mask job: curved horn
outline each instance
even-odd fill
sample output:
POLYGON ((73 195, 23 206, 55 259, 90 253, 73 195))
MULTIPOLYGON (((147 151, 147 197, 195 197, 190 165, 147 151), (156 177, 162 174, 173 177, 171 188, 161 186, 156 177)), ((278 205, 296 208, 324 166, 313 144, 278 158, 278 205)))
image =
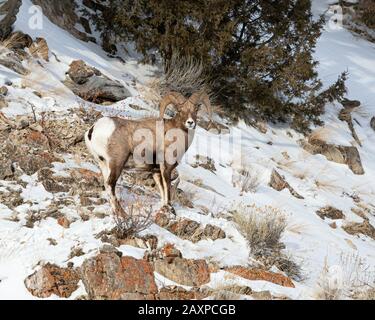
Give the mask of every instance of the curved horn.
POLYGON ((177 106, 182 104, 185 103, 186 99, 186 98, 183 97, 183 95, 177 92, 171 92, 167 94, 166 94, 160 102, 159 107, 160 105, 160 118, 163 119, 166 108, 169 104, 174 104, 177 108, 177 106))
POLYGON ((192 95, 189 99, 190 102, 196 105, 200 103, 204 104, 208 112, 211 118, 212 115, 212 108, 209 95, 205 92, 200 91, 193 94, 192 95))

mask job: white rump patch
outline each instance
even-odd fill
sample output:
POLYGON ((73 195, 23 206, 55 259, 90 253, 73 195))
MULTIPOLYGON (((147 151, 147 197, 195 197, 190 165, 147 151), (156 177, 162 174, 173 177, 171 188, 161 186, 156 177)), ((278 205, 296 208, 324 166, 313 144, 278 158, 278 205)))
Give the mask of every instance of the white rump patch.
POLYGON ((108 143, 109 139, 115 130, 116 128, 114 120, 108 117, 103 117, 96 122, 92 133, 91 141, 87 141, 88 137, 86 139, 89 148, 91 152, 98 160, 99 156, 104 157, 107 161, 109 157, 107 151, 108 143))

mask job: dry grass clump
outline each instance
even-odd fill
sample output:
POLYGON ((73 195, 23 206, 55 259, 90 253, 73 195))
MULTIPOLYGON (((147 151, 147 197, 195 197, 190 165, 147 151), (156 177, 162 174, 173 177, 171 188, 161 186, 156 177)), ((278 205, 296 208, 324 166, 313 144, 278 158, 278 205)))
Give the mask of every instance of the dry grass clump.
POLYGON ((311 142, 316 141, 327 142, 330 136, 331 138, 333 131, 331 128, 326 127, 322 127, 315 130, 309 135, 309 141, 311 142))
POLYGON ((324 191, 333 193, 337 191, 343 190, 343 188, 337 183, 337 180, 331 179, 316 179, 314 182, 315 186, 319 189, 324 191))
POLYGON ((122 206, 122 210, 114 210, 114 220, 115 224, 114 233, 118 239, 125 239, 131 237, 138 236, 139 233, 147 229, 152 223, 152 217, 153 211, 151 205, 145 205, 141 200, 137 200, 125 206, 122 206))
POLYGON ((375 287, 372 287, 372 288, 362 291, 356 292, 352 297, 353 299, 358 300, 375 300, 375 287))
POLYGON ((262 208, 252 205, 250 206, 241 206, 233 213, 233 220, 237 225, 240 232, 246 239, 250 247, 253 251, 276 250, 282 247, 281 241, 281 237, 285 229, 287 224, 285 215, 280 212, 279 209, 269 206, 262 207, 262 208))
POLYGON ((292 278, 296 280, 301 280, 302 278, 300 266, 292 260, 290 256, 285 255, 282 251, 285 247, 281 240, 283 234, 287 225, 287 220, 285 214, 278 209, 271 206, 257 207, 255 205, 247 206, 241 205, 233 211, 233 220, 236 224, 239 231, 246 239, 251 250, 251 255, 260 262, 267 268, 275 266, 292 278))
POLYGON ((374 272, 370 270, 364 259, 353 253, 351 254, 342 254, 339 263, 336 265, 329 266, 326 258, 321 274, 318 279, 317 285, 316 296, 317 299, 326 300, 361 299, 373 297, 375 280, 374 272))
POLYGON ((239 188, 242 194, 243 193, 249 192, 256 193, 258 189, 258 188, 261 183, 261 177, 260 179, 261 174, 259 171, 252 168, 242 168, 242 169, 234 171, 232 177, 232 182, 233 186, 239 188))
POLYGON ((8 49, 18 48, 19 47, 23 47, 23 45, 25 42, 25 36, 21 33, 16 32, 14 33, 13 33, 7 38, 1 41, 0 42, 0 46, 4 47, 8 49))

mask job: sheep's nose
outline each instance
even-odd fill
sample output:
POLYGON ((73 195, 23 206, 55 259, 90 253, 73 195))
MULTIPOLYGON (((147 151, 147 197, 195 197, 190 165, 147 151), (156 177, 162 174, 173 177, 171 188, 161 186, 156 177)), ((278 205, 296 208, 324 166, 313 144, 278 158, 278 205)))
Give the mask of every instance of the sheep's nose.
POLYGON ((188 120, 187 123, 189 125, 193 125, 194 123, 194 121, 192 120, 188 120))

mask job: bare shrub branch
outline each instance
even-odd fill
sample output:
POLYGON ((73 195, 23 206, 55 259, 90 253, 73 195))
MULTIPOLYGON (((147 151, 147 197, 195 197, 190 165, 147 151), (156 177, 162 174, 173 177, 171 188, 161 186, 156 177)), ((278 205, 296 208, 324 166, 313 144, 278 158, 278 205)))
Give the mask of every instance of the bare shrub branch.
POLYGON ((183 57, 178 53, 174 53, 171 59, 164 67, 165 71, 165 75, 161 77, 159 86, 162 94, 164 94, 170 91, 176 91, 186 96, 187 96, 200 91, 208 92, 208 80, 204 72, 204 67, 203 62, 192 57, 183 57))
POLYGON ((246 169, 244 168, 234 172, 232 176, 232 183, 234 187, 238 187, 242 193, 250 192, 255 193, 257 190, 261 182, 260 176, 260 172, 256 170, 250 169, 252 168, 246 169))
POLYGON ((152 223, 152 215, 153 211, 151 205, 146 205, 138 200, 125 206, 126 207, 122 206, 121 211, 120 209, 114 210, 114 217, 115 227, 114 231, 118 239, 125 239, 133 236, 137 236, 141 232, 147 229, 152 223))

